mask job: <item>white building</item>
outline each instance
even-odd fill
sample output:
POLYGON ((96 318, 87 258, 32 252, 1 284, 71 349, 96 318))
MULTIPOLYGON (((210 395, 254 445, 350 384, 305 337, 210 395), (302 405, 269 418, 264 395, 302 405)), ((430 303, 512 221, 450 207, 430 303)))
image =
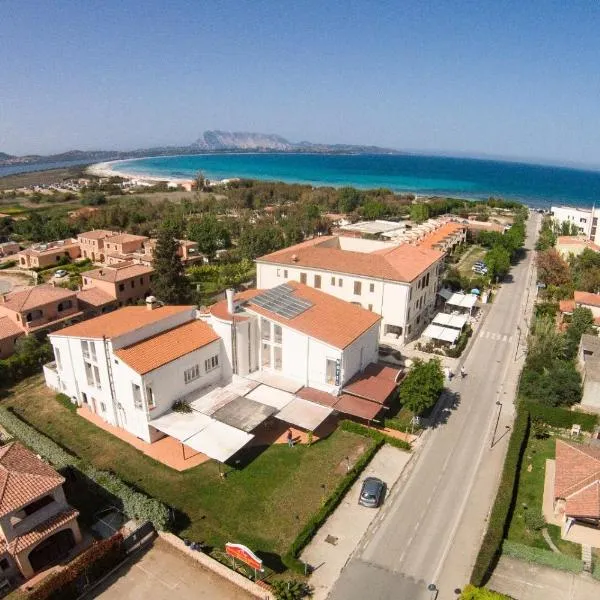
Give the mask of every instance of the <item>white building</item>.
POLYGON ((425 328, 433 315, 443 267, 444 253, 431 248, 356 238, 324 235, 257 259, 257 288, 269 289, 288 281, 298 281, 382 316, 380 335, 381 341, 398 347, 416 337, 425 328))
MULTIPOLYGON (((150 444, 166 434, 213 458, 225 461, 254 437, 252 431, 271 415, 284 421, 283 412, 294 401, 295 417, 289 422, 311 430, 333 412, 332 404, 324 407, 286 393, 273 404, 269 390, 255 390, 263 373, 284 380, 294 393, 304 387, 338 396, 343 386, 368 365, 377 361, 380 316, 297 283, 264 292, 253 290, 234 301, 232 292, 228 300, 214 305, 209 313, 201 315, 191 306, 159 306, 150 298, 146 307, 126 307, 64 329, 49 336, 56 360, 44 367, 47 386, 65 394, 110 424, 121 428, 150 444), (173 406, 178 400, 192 406, 191 416, 173 411, 173 406), (306 419, 303 411, 311 412, 312 418, 306 419), (250 391, 253 398, 244 398, 250 391)), ((375 415, 384 406, 371 404, 361 414, 375 415)))
POLYGON ((597 244, 600 244, 600 231, 598 228, 598 218, 600 215, 600 209, 586 209, 564 206, 552 206, 551 212, 554 222, 560 225, 566 221, 574 225, 579 229, 579 233, 583 235, 588 239, 597 244))

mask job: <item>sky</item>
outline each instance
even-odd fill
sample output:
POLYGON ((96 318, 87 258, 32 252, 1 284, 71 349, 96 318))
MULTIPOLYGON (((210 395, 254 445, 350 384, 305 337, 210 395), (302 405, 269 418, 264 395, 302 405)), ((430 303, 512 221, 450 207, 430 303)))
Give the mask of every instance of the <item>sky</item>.
POLYGON ((15 154, 62 152, 73 149, 129 149, 172 144, 190 144, 206 129, 276 133, 294 141, 370 144, 412 151, 528 159, 568 164, 600 165, 600 3, 596 0, 499 0, 291 1, 239 0, 105 0, 98 2, 59 0, 1 0, 0 5, 0 152, 15 154))

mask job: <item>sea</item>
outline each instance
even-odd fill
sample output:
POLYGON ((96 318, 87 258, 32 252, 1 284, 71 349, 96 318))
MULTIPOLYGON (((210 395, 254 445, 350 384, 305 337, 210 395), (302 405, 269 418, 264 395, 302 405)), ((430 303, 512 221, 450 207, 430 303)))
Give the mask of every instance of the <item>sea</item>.
MULTIPOLYGON (((360 189, 387 188, 396 192, 408 192, 425 196, 437 195, 474 199, 484 199, 495 197, 520 201, 537 208, 548 208, 553 204, 565 204, 582 207, 590 207, 600 200, 600 171, 494 160, 406 154, 367 154, 223 153, 158 157, 120 161, 112 165, 114 172, 140 176, 149 176, 167 179, 193 179, 200 173, 212 180, 246 178, 307 184, 314 186, 353 186, 360 189)), ((0 176, 4 174, 0 166, 0 176)))

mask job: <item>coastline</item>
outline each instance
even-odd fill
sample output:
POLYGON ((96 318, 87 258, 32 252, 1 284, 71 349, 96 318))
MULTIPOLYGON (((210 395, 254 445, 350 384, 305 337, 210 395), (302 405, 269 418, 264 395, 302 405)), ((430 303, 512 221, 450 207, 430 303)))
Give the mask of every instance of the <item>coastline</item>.
POLYGON ((116 160, 98 163, 93 164, 86 168, 86 172, 97 177, 113 177, 118 176, 130 180, 143 183, 148 183, 165 182, 179 185, 190 184, 194 181, 188 178, 163 177, 148 175, 142 175, 115 168, 119 163, 128 162, 129 159, 116 160))

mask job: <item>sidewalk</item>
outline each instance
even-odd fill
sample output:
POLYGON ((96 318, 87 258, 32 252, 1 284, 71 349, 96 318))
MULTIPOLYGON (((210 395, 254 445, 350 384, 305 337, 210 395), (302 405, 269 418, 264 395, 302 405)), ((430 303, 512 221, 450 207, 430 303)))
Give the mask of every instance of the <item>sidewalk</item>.
POLYGON ((346 495, 342 502, 321 528, 302 554, 301 559, 311 565, 315 570, 309 582, 314 588, 313 600, 325 600, 343 568, 373 521, 382 519, 381 509, 368 509, 357 504, 362 483, 365 477, 375 476, 387 483, 387 491, 384 503, 391 502, 395 491, 394 486, 412 455, 385 444, 379 451, 365 470, 346 495))

